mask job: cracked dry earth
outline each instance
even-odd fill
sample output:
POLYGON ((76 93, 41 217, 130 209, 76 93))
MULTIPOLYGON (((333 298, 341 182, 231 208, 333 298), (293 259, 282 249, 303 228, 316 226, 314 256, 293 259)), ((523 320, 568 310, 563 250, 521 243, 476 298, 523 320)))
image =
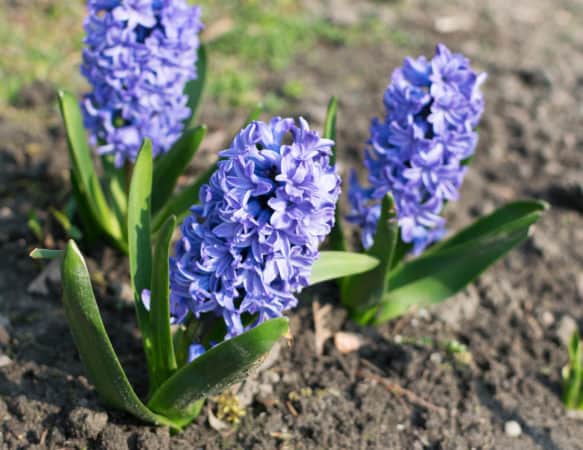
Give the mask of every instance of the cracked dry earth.
MULTIPOLYGON (((76 448, 119 449, 241 448, 248 449, 583 449, 583 422, 565 413, 560 401, 560 369, 566 362, 565 338, 583 322, 583 33, 583 4, 575 0, 528 0, 375 2, 340 0, 325 2, 303 0, 312 12, 343 23, 360 20, 373 11, 389 29, 400 29, 410 37, 405 45, 388 40, 355 47, 320 45, 296 61, 285 74, 263 74, 270 85, 289 76, 304 80, 309 92, 286 113, 300 113, 321 126, 328 95, 340 94, 339 141, 342 168, 360 164, 362 142, 366 139, 369 117, 380 113, 382 93, 390 73, 407 54, 430 53, 438 40, 468 55, 477 67, 490 73, 485 89, 487 109, 481 128, 478 153, 464 184, 461 201, 448 211, 452 230, 514 198, 533 197, 547 200, 552 206, 529 240, 479 279, 473 287, 441 307, 419 310, 377 329, 358 327, 347 320, 338 306, 333 285, 312 292, 327 311, 330 331, 347 331, 361 335, 360 350, 342 354, 332 340, 325 341, 322 355, 316 355, 312 295, 291 316, 293 342, 281 346, 277 359, 244 387, 247 411, 238 428, 221 433, 210 427, 208 411, 181 435, 170 436, 167 430, 144 426, 125 414, 104 408, 85 378, 60 307, 58 283, 54 271, 46 270, 47 280, 33 283, 43 267, 26 256, 38 242, 25 225, 32 207, 42 216, 51 204, 64 205, 67 190, 64 138, 51 94, 53 87, 38 83, 24 89, 21 106, 0 113, 0 449, 76 448), (467 346, 466 353, 449 353, 444 344, 454 340, 467 346)), ((131 305, 127 303, 127 271, 124 260, 110 251, 92 251, 89 261, 107 326, 129 376, 143 392, 142 358, 131 305)), ((224 124, 240 123, 241 118, 210 103, 202 114, 212 130, 224 129, 224 124)), ((217 135, 205 144, 207 156, 221 147, 227 136, 217 135)), ((63 243, 57 231, 45 245, 63 243)))

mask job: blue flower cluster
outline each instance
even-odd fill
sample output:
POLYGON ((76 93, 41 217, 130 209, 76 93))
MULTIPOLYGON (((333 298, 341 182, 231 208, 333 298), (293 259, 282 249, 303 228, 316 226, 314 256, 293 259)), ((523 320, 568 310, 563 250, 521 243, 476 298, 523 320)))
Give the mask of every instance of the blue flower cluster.
POLYGON ((476 127, 483 111, 483 97, 479 89, 486 76, 473 71, 467 58, 459 54, 452 53, 441 43, 431 61, 422 56, 416 59, 406 58, 402 67, 395 70, 384 96, 386 112, 384 120, 373 119, 365 159, 370 187, 360 187, 355 173, 351 174, 349 193, 351 211, 346 220, 361 227, 363 247, 368 248, 372 245, 377 222, 380 215, 380 201, 388 192, 394 197, 402 241, 413 244, 413 252, 418 255, 430 244, 442 238, 445 233, 445 219, 439 215, 445 203, 456 200, 466 170, 463 162, 473 155, 477 142, 476 127))
POLYGON ((184 89, 187 82, 197 77, 195 65, 199 43, 198 35, 202 28, 200 17, 200 8, 189 6, 185 0, 88 0, 88 15, 85 21, 86 36, 81 71, 92 86, 92 91, 84 97, 83 106, 85 125, 90 132, 92 144, 96 146, 101 154, 114 154, 116 167, 120 167, 127 161, 134 162, 144 137, 152 139, 154 156, 164 153, 182 135, 183 121, 191 115, 184 89))
MULTIPOLYGON (((200 204, 191 208, 192 213, 181 225, 182 238, 176 243, 175 254, 170 263, 171 313, 175 322, 182 322, 190 312, 197 318, 206 313, 223 319, 227 328, 226 339, 233 337, 269 319, 282 316, 282 312, 296 306, 295 294, 308 284, 313 263, 319 256, 318 246, 330 232, 334 222, 335 207, 340 191, 340 179, 330 163, 332 141, 320 138, 317 132, 310 130, 307 122, 300 117, 299 125, 291 118, 274 118, 269 123, 253 122, 237 135, 230 148, 221 152, 218 168, 200 192, 200 204)), ((200 345, 195 345, 194 354, 200 354, 200 345)))

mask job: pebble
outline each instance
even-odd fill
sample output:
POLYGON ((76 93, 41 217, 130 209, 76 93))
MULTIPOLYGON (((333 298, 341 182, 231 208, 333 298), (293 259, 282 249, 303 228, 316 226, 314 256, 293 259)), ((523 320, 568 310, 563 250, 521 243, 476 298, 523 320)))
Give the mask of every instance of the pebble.
POLYGON ((507 436, 512 437, 519 437, 522 433, 522 429, 519 423, 515 421, 507 421, 504 426, 504 429, 507 436))
POLYGON ((568 346, 568 345, 573 334, 578 328, 577 323, 574 318, 568 315, 564 315, 560 320, 557 326, 556 334, 559 339, 564 346, 568 346))
POLYGON ((12 364, 13 361, 8 357, 5 355, 0 355, 0 368, 5 367, 6 367, 12 364))
POLYGON ((435 352, 430 355, 430 361, 438 365, 442 363, 443 359, 442 355, 440 353, 436 352, 435 352))
POLYGON ((553 314, 549 311, 544 311, 541 316, 542 322, 545 326, 549 327, 553 325, 555 321, 555 318, 553 314))

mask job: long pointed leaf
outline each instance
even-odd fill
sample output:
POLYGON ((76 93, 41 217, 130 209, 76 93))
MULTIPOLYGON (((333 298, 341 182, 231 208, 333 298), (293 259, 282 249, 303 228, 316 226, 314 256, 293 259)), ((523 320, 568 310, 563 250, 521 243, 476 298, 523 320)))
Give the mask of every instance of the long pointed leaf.
POLYGON ((548 204, 542 201, 532 200, 522 200, 509 203, 489 214, 480 218, 448 239, 436 244, 429 249, 426 254, 432 253, 446 248, 450 248, 477 238, 482 238, 488 235, 498 233, 502 231, 509 226, 516 226, 517 221, 522 221, 525 226, 536 222, 543 212, 548 209, 548 204))
POLYGON ((196 181, 178 193, 168 201, 164 207, 156 214, 153 220, 152 227, 153 232, 157 232, 168 218, 172 215, 176 215, 179 220, 188 211, 191 206, 199 202, 199 191, 202 186, 209 181, 210 178, 217 168, 216 163, 204 173, 198 177, 196 181))
POLYGON ((568 348, 569 360, 563 380, 563 386, 562 399, 565 406, 570 409, 574 409, 583 407, 582 388, 583 383, 582 350, 580 343, 580 337, 577 331, 571 336, 568 348))
POLYGON ((442 302, 463 289, 491 265, 528 237, 530 226, 523 226, 497 234, 478 239, 420 257, 395 269, 389 276, 390 291, 385 294, 378 308, 374 322, 380 323, 398 316, 406 312, 412 305, 421 306, 442 302))
POLYGON ((82 361, 87 372, 88 377, 101 397, 108 403, 131 414, 144 421, 156 424, 161 424, 176 427, 173 423, 149 410, 138 398, 129 382, 110 341, 103 324, 93 292, 89 274, 84 259, 75 243, 71 239, 67 246, 62 267, 63 297, 63 304, 72 335, 82 361))
POLYGON ((175 423, 185 425, 193 419, 193 410, 197 408, 199 401, 223 390, 230 385, 244 379, 251 370, 260 363, 261 359, 288 330, 288 321, 283 318, 270 320, 243 334, 220 344, 212 348, 189 364, 178 371, 155 392, 147 405, 154 411, 167 417, 175 423))
POLYGON ((199 147, 207 131, 206 126, 200 126, 187 130, 182 136, 173 146, 169 152, 159 158, 155 164, 153 178, 153 186, 156 186, 152 193, 152 210, 155 214, 168 200, 172 194, 179 178, 188 166, 199 147))
POLYGON ((191 112, 190 117, 184 121, 184 127, 188 128, 196 116, 199 108, 206 81, 207 68, 208 64, 206 46, 201 44, 198 50, 198 56, 196 64, 197 78, 187 83, 184 91, 188 98, 187 106, 190 108, 191 112))
POLYGON ((115 214, 118 222, 121 226, 122 234, 124 241, 127 241, 127 208, 128 196, 126 175, 124 171, 114 166, 112 155, 104 155, 101 160, 105 175, 104 188, 110 203, 115 214))
POLYGON ((142 301, 142 294, 145 289, 151 290, 150 280, 152 272, 151 234, 150 223, 152 179, 152 145, 150 140, 146 139, 143 144, 136 161, 130 185, 128 208, 128 244, 131 282, 133 290, 139 325, 142 332, 147 358, 151 361, 151 348, 150 327, 148 313, 142 301))
MULTIPOLYGON (((337 106, 338 102, 337 97, 332 97, 329 102, 324 125, 323 138, 330 139, 335 141, 336 137, 337 106)), ((332 149, 332 156, 330 161, 331 165, 336 165, 336 145, 334 145, 332 149)))
POLYGON ((171 239, 176 225, 176 218, 172 215, 161 229, 155 248, 153 265, 150 312, 150 319, 152 331, 152 343, 154 360, 153 375, 153 385, 156 387, 162 384, 177 368, 170 325, 169 298, 169 251, 171 239))
MULTIPOLYGON (((337 203, 335 213, 335 222, 329 236, 330 243, 329 245, 332 250, 339 251, 345 251, 348 247, 342 228, 341 212, 338 204, 337 203)), ((332 97, 329 102, 324 127, 323 138, 330 139, 336 142, 336 132, 337 104, 338 102, 336 97, 332 97)), ((332 154, 330 160, 331 165, 336 166, 336 160, 337 146, 336 143, 332 148, 332 154)))
POLYGON ((395 248, 399 234, 398 225, 396 221, 393 201, 391 195, 386 195, 381 206, 381 214, 377 226, 372 247, 367 251, 368 255, 377 259, 379 263, 373 270, 348 278, 342 287, 342 302, 354 313, 359 310, 364 310, 380 302, 388 286, 388 274, 391 266, 395 248))
POLYGON ((77 99, 73 94, 63 91, 59 91, 59 103, 65 126, 69 145, 69 152, 76 183, 80 197, 79 201, 87 207, 93 219, 102 229, 105 233, 110 235, 113 240, 123 241, 121 228, 107 202, 101 187, 91 158, 91 154, 84 129, 82 116, 77 99))
POLYGON ((318 260, 314 263, 310 279, 310 285, 312 285, 325 281, 365 272, 370 270, 377 266, 379 262, 376 258, 363 254, 358 253, 335 251, 322 251, 318 260))

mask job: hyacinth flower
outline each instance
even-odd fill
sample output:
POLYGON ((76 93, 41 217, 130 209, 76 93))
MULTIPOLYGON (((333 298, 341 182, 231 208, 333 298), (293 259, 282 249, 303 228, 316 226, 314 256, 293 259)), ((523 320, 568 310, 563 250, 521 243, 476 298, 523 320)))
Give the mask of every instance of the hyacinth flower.
MULTIPOLYGON (((373 119, 365 152, 365 166, 367 170, 367 185, 361 186, 355 171, 350 174, 348 193, 350 208, 346 220, 357 227, 365 253, 380 260, 379 265, 370 272, 343 280, 341 287, 341 298, 355 319, 363 323, 379 323, 398 316, 413 307, 434 304, 445 300, 464 288, 488 267, 528 237, 530 228, 539 218, 547 206, 541 201, 519 201, 511 203, 484 217, 446 240, 446 223, 443 213, 444 207, 458 199, 460 188, 477 144, 477 127, 484 108, 484 100, 480 88, 487 75, 475 73, 466 57, 452 52, 443 45, 438 45, 433 58, 406 58, 402 66, 393 72, 391 82, 384 94, 385 116, 381 119, 373 119)), ((336 250, 347 247, 338 223, 332 233, 341 237, 334 241, 336 250)))
POLYGON ((81 72, 92 88, 80 101, 73 95, 63 91, 59 92, 60 106, 68 139, 71 164, 71 179, 77 214, 81 220, 84 240, 90 243, 102 235, 123 252, 128 250, 126 219, 128 211, 128 182, 140 148, 145 137, 151 141, 155 162, 153 204, 156 231, 170 215, 185 213, 190 205, 186 199, 192 198, 211 173, 211 169, 192 184, 173 196, 177 181, 197 151, 206 132, 205 126, 189 128, 200 101, 206 75, 206 51, 199 41, 199 34, 203 26, 200 19, 200 8, 188 5, 187 0, 88 0, 88 14, 85 21, 85 36, 81 72), (104 176, 99 177, 93 163, 93 153, 97 155, 104 176))
POLYGON ((93 293, 89 274, 83 257, 74 241, 70 240, 65 251, 37 249, 31 255, 38 258, 62 257, 63 304, 72 335, 89 378, 104 401, 144 421, 181 430, 199 414, 204 399, 243 379, 261 360, 281 337, 288 334, 288 321, 282 314, 297 305, 296 294, 309 285, 370 270, 379 262, 375 258, 357 253, 318 250, 319 246, 333 228, 340 181, 330 160, 332 140, 322 138, 303 121, 276 118, 268 123, 253 122, 238 134, 230 148, 221 152, 221 160, 207 183, 200 190, 200 204, 193 207, 181 226, 181 234, 170 257, 171 239, 176 227, 174 214, 164 222, 155 243, 151 239, 153 173, 152 143, 146 140, 139 152, 130 185, 128 220, 130 272, 138 323, 142 335, 149 382, 148 399, 142 402, 131 386, 108 337, 93 293))

